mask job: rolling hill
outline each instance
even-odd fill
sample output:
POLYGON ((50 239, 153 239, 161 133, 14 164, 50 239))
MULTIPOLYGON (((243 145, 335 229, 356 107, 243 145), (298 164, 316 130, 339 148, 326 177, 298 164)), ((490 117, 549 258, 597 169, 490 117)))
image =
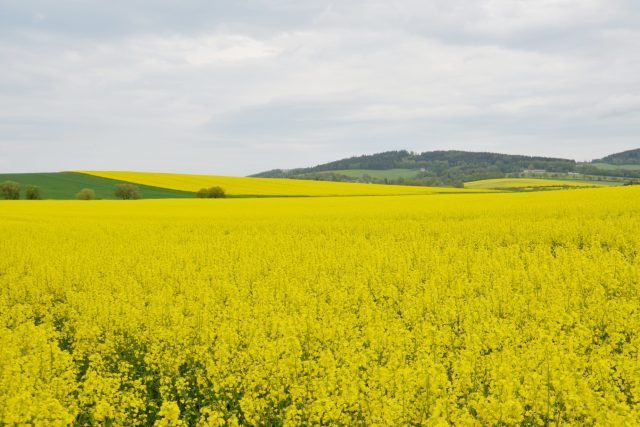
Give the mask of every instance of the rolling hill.
POLYGON ((246 177, 115 171, 78 171, 43 173, 22 173, 0 174, 0 182, 16 181, 24 188, 30 184, 40 187, 44 199, 73 199, 82 188, 95 189, 98 198, 114 199, 113 188, 118 183, 133 183, 138 185, 143 198, 193 198, 200 188, 222 186, 229 197, 341 196, 425 194, 500 190, 505 191, 529 191, 550 189, 629 184, 640 181, 640 149, 613 154, 591 162, 580 163, 565 159, 480 152, 442 151, 415 153, 404 150, 352 157, 311 167, 286 170, 277 169, 246 177))
POLYGON ((577 163, 573 160, 482 152, 448 151, 436 151, 417 153, 401 150, 352 157, 311 167, 286 170, 277 169, 253 175, 257 177, 309 179, 343 181, 363 180, 376 183, 404 184, 434 186, 463 187, 463 182, 485 179, 504 177, 508 174, 521 172, 526 169, 542 169, 552 172, 574 172, 577 163), (360 170, 360 177, 346 172, 348 170, 360 170), (396 171, 391 174, 382 171, 396 171))
POLYGON ((417 153, 404 150, 384 152, 370 155, 356 156, 310 167, 285 170, 276 169, 252 175, 256 177, 306 179, 330 181, 362 182, 435 186, 463 187, 464 183, 490 179, 525 177, 534 177, 591 181, 599 180, 603 177, 619 178, 620 184, 625 180, 640 178, 640 163, 634 164, 640 153, 640 149, 611 155, 593 162, 578 163, 574 160, 535 156, 512 155, 482 152, 448 151, 436 151, 417 153))
POLYGON ((591 163, 601 163, 615 165, 640 165, 640 149, 635 149, 609 155, 601 159, 595 160, 591 163))
POLYGON ((84 174, 108 179, 125 181, 143 185, 166 188, 180 191, 195 192, 202 188, 214 186, 221 186, 230 197, 266 197, 289 196, 350 196, 373 195, 409 195, 460 192, 471 192, 479 190, 412 186, 365 184, 338 182, 320 182, 305 180, 277 179, 244 177, 180 174, 113 171, 78 171, 84 174))
MULTIPOLYGON (((129 182, 121 179, 115 179, 74 172, 54 172, 50 173, 22 173, 0 174, 0 182, 9 181, 14 181, 19 183, 23 189, 30 184, 40 187, 43 199, 75 199, 75 195, 83 188, 90 188, 95 190, 97 198, 104 199, 115 199, 114 192, 114 185, 129 182)), ((155 187, 141 184, 138 187, 143 198, 153 199, 166 198, 194 198, 193 193, 171 189, 155 187)))
POLYGON ((606 176, 621 177, 636 182, 640 179, 640 149, 635 149, 609 155, 591 162, 580 167, 580 171, 584 173, 599 176, 606 176))

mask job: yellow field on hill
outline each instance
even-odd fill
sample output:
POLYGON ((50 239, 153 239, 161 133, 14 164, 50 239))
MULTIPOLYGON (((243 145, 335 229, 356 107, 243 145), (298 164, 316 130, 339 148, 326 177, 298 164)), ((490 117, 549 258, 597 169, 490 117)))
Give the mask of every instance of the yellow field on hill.
POLYGON ((108 201, 0 201, 0 425, 127 425, 131 426, 308 425, 536 425, 640 425, 640 186, 569 191, 390 197, 348 197, 108 201))
POLYGON ((500 178, 498 179, 491 179, 468 182, 464 184, 465 188, 474 189, 499 189, 550 188, 585 187, 599 187, 600 185, 594 183, 563 180, 542 179, 530 178, 500 178))
POLYGON ((390 185, 334 182, 269 178, 258 178, 181 174, 136 172, 102 171, 75 171, 82 173, 140 184, 183 191, 191 191, 195 192, 205 187, 220 186, 231 196, 344 196, 430 194, 460 192, 467 192, 470 190, 438 187, 425 187, 390 185))

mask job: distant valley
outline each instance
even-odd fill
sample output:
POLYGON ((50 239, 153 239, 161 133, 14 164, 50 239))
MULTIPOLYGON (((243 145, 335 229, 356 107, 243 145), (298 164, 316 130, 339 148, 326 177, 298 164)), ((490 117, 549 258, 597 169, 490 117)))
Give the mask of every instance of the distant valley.
POLYGON ((419 153, 402 150, 352 157, 306 168, 299 168, 286 170, 276 169, 253 175, 257 177, 305 179, 315 180, 429 186, 464 187, 466 183, 477 181, 504 178, 533 178, 589 182, 601 185, 622 185, 640 181, 640 148, 610 155, 590 162, 580 162, 568 159, 480 152, 452 151, 434 151, 419 153))

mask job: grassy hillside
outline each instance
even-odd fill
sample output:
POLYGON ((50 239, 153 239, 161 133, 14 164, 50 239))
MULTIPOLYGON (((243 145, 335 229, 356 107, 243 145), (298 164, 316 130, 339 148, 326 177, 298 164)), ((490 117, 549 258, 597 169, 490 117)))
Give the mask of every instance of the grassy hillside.
MULTIPOLYGON (((126 182, 126 180, 118 179, 112 179, 73 172, 55 172, 53 173, 28 173, 0 174, 0 182, 9 181, 14 181, 21 184, 23 197, 26 186, 33 185, 40 187, 43 199, 75 199, 75 195, 83 188, 90 188, 95 190, 97 198, 108 199, 114 199, 113 191, 116 184, 126 182)), ((155 199, 160 198, 190 198, 195 197, 193 193, 149 186, 145 185, 137 185, 143 198, 155 199)))
POLYGON ((525 190, 538 190, 549 189, 597 187, 601 185, 590 182, 586 182, 562 180, 555 180, 528 178, 501 178, 499 179, 493 179, 474 181, 465 183, 465 188, 476 189, 492 189, 525 190))
POLYGON ((84 173, 100 177, 171 189, 194 192, 205 187, 220 186, 231 196, 343 196, 427 194, 461 192, 468 192, 473 190, 464 189, 382 185, 286 179, 234 177, 222 176, 179 174, 111 171, 81 171, 84 173))

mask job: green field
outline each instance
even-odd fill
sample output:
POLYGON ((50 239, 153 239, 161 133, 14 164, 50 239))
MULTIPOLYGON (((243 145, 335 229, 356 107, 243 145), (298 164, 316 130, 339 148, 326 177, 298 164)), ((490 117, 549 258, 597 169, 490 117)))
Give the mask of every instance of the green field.
MULTIPOLYGON (((75 195, 83 188, 90 188, 95 190, 97 198, 104 199, 115 199, 114 192, 114 186, 125 181, 116 180, 79 173, 71 172, 56 172, 52 173, 28 173, 0 174, 0 183, 6 181, 16 181, 22 186, 21 197, 24 197, 24 190, 29 185, 34 185, 40 187, 43 199, 56 199, 60 200, 75 199, 75 195)), ((195 197, 194 193, 136 184, 143 198, 151 199, 170 198, 191 198, 195 197)))
POLYGON ((593 163, 590 165, 597 167, 598 169, 605 170, 633 170, 635 171, 640 170, 640 164, 621 164, 597 163, 593 163))
POLYGON ((392 180, 396 180, 400 178, 408 179, 416 177, 420 170, 410 169, 388 169, 384 170, 362 169, 350 169, 348 170, 336 170, 317 172, 320 174, 330 174, 332 173, 357 178, 361 178, 366 175, 367 175, 373 178, 382 179, 386 178, 392 180))

